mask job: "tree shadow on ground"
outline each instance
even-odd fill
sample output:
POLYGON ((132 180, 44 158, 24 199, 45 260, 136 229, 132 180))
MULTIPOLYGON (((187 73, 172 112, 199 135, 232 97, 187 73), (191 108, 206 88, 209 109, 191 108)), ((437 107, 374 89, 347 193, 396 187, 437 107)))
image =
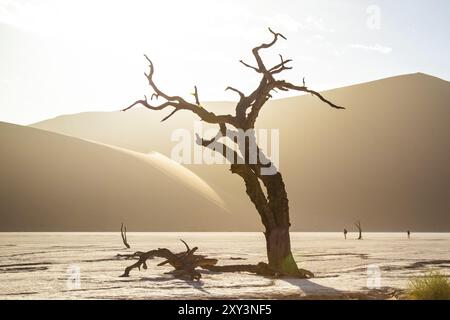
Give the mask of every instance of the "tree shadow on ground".
MULTIPOLYGON (((311 298, 330 299, 341 299, 345 297, 344 292, 331 287, 324 286, 311 281, 311 279, 289 278, 279 277, 281 278, 258 275, 250 273, 246 273, 252 276, 265 278, 274 281, 283 281, 288 283, 298 288, 300 292, 292 294, 288 293, 288 294, 279 293, 275 294, 271 293, 270 291, 261 293, 256 296, 250 296, 247 298, 270 298, 293 299, 307 299, 311 298)), ((205 270, 200 271, 202 274, 217 275, 225 274, 225 272, 205 270)))
POLYGON ((156 283, 160 283, 178 281, 206 294, 210 294, 210 292, 209 292, 203 288, 204 284, 205 283, 201 280, 193 280, 174 277, 170 275, 166 276, 158 277, 142 277, 138 279, 132 280, 135 281, 147 281, 156 283))
POLYGON ((299 288, 301 297, 303 299, 309 299, 307 298, 316 299, 318 298, 323 299, 338 299, 344 297, 344 293, 341 291, 334 288, 321 285, 314 282, 309 279, 285 278, 281 278, 280 280, 288 283, 299 288))

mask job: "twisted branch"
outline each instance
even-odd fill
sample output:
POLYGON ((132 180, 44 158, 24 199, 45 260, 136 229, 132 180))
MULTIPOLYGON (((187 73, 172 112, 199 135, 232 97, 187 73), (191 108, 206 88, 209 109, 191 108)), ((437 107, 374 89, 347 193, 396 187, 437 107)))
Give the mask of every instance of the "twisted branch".
POLYGON ((259 73, 263 72, 259 69, 246 63, 242 60, 238 61, 245 66, 259 73))
POLYGON ((138 100, 133 103, 121 111, 126 111, 138 105, 141 105, 152 110, 162 110, 168 107, 173 107, 174 109, 169 115, 162 119, 163 122, 168 119, 179 110, 187 110, 193 112, 203 121, 214 124, 219 123, 227 123, 236 127, 239 127, 236 118, 231 115, 217 115, 204 109, 200 104, 199 100, 197 87, 196 86, 194 95, 196 100, 196 104, 190 103, 181 97, 179 96, 171 96, 162 91, 155 83, 153 79, 154 71, 154 66, 151 60, 145 55, 144 55, 149 64, 149 72, 144 74, 147 79, 150 86, 154 92, 152 96, 161 97, 167 101, 159 105, 154 105, 150 104, 145 96, 143 100, 138 100))

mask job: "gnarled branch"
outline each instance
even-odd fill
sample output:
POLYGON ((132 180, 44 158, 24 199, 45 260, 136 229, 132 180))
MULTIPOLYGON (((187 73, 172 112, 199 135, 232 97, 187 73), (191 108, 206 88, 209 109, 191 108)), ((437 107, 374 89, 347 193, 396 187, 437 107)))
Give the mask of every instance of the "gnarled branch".
POLYGON ((166 260, 158 264, 158 267, 169 263, 175 270, 171 272, 177 277, 187 277, 192 280, 198 280, 201 278, 201 274, 195 270, 198 267, 205 267, 214 265, 217 263, 217 259, 206 258, 204 255, 198 255, 194 253, 199 249, 196 247, 190 249, 186 242, 180 239, 185 245, 187 250, 185 252, 175 253, 166 248, 161 248, 144 252, 136 252, 132 257, 138 257, 138 261, 131 265, 125 268, 124 272, 120 277, 128 277, 131 271, 137 267, 140 271, 141 266, 145 269, 149 268, 146 263, 148 259, 151 259, 156 257, 165 258, 166 260))
POLYGON ((240 90, 239 90, 235 88, 229 86, 224 90, 226 91, 228 90, 236 92, 239 96, 240 96, 241 100, 246 97, 245 96, 240 90))
POLYGON ((272 41, 268 43, 264 43, 252 49, 252 52, 255 58, 258 65, 258 68, 262 74, 263 73, 268 79, 273 79, 272 75, 271 74, 267 69, 259 53, 260 49, 266 49, 272 47, 277 41, 279 37, 283 38, 283 39, 287 40, 286 37, 279 33, 274 32, 270 27, 269 30, 273 35, 274 36, 272 41))
POLYGON ((273 67, 268 71, 272 74, 274 74, 279 73, 285 70, 289 70, 293 68, 291 67, 286 66, 287 63, 292 62, 292 59, 284 60, 281 54, 278 56, 280 56, 281 62, 273 67))
POLYGON ((337 109, 345 109, 345 107, 340 106, 333 103, 327 99, 322 96, 319 92, 309 89, 305 86, 298 86, 285 81, 278 81, 277 83, 277 87, 281 89, 282 88, 286 89, 299 91, 309 93, 312 95, 317 97, 322 101, 327 104, 331 107, 337 109))
POLYGON ((246 63, 242 60, 238 61, 245 66, 257 72, 257 73, 261 73, 262 71, 259 69, 246 63))
POLYGON ((149 103, 146 97, 142 100, 138 100, 121 111, 126 111, 138 105, 141 105, 152 110, 162 110, 168 107, 173 107, 174 109, 171 113, 162 120, 163 121, 168 119, 179 110, 187 110, 193 112, 203 121, 214 124, 217 123, 227 123, 236 127, 239 126, 236 118, 229 114, 225 115, 217 115, 204 109, 200 104, 198 96, 198 91, 196 87, 194 95, 196 100, 196 104, 190 103, 181 97, 179 96, 171 96, 162 91, 155 83, 153 79, 154 71, 154 66, 152 61, 145 55, 144 55, 149 64, 149 72, 144 74, 146 77, 150 86, 154 92, 152 98, 155 94, 157 98, 161 97, 167 101, 159 105, 153 105, 149 103))

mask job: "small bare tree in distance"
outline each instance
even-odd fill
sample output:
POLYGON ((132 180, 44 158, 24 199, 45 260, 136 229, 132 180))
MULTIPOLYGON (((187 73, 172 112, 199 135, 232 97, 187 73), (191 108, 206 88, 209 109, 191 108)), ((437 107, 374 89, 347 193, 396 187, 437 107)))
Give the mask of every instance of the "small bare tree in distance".
POLYGON ((123 222, 121 225, 121 235, 123 243, 126 247, 127 249, 128 247, 129 250, 130 246, 127 240, 127 231, 126 227, 123 222))
POLYGON ((358 220, 359 221, 355 222, 355 226, 357 227, 359 233, 358 240, 362 240, 362 231, 361 222, 358 220))

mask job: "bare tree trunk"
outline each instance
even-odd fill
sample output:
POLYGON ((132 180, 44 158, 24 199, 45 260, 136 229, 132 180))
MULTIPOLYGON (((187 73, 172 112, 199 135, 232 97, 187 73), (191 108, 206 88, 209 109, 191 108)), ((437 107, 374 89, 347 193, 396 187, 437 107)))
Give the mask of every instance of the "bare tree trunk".
POLYGON ((277 172, 275 175, 260 176, 267 190, 267 198, 269 202, 269 206, 272 212, 273 218, 272 223, 265 224, 266 230, 265 235, 266 241, 268 261, 271 268, 286 274, 298 274, 299 270, 291 252, 291 247, 289 230, 290 226, 288 198, 284 182, 281 173, 277 172))
POLYGON ((289 227, 283 228, 278 228, 266 230, 265 234, 266 240, 267 252, 269 267, 274 270, 278 271, 283 274, 292 275, 298 275, 299 271, 298 267, 293 257, 291 250, 290 242, 289 227))
POLYGON ((246 187, 246 191, 250 199, 254 204, 260 216, 265 229, 266 247, 269 267, 273 270, 281 274, 298 276, 311 277, 312 273, 300 271, 293 257, 291 250, 289 227, 290 229, 288 198, 282 177, 279 172, 273 175, 257 175, 253 166, 244 164, 242 165, 232 165, 231 171, 238 174, 244 179, 246 187), (267 191, 267 198, 262 189, 260 181, 262 181, 267 191))

